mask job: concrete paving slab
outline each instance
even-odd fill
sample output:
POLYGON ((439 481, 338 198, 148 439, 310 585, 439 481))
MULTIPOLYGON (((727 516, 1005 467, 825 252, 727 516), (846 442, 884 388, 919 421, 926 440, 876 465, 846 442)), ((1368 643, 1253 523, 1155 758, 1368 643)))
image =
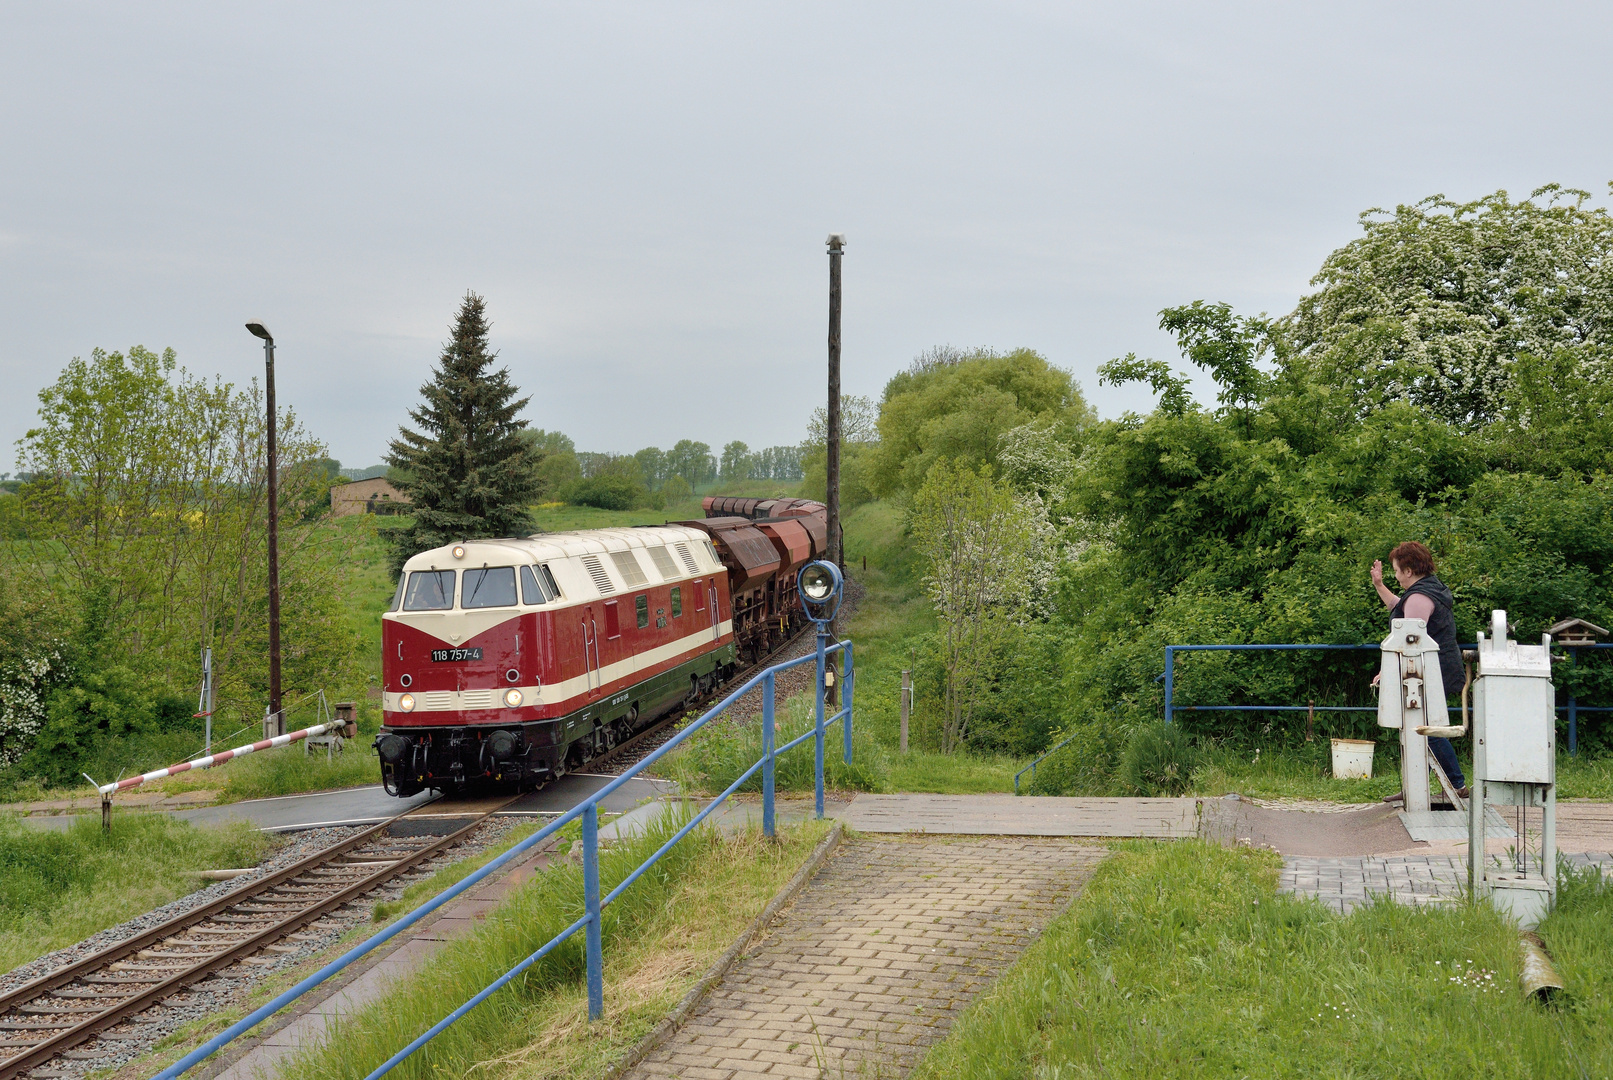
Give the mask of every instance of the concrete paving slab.
MULTIPOLYGON (((1399 811, 1398 816, 1411 839, 1418 842, 1451 841, 1466 841, 1469 836, 1469 814, 1463 810, 1444 811, 1399 811)), ((1485 818, 1485 839, 1511 839, 1516 837, 1516 833, 1500 815, 1495 806, 1487 806, 1485 818)))
POLYGON ((1197 834, 1197 800, 1190 798, 1112 798, 1022 797, 1010 795, 875 795, 858 795, 839 817, 846 825, 865 833, 912 833, 1013 836, 1190 838, 1197 834))

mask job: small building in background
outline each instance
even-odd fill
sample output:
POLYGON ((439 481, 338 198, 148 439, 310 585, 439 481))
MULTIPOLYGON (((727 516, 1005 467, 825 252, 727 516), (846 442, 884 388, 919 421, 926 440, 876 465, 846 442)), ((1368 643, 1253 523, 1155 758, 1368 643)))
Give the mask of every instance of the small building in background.
POLYGON ((408 512, 410 505, 400 492, 383 477, 375 477, 333 486, 331 490, 331 512, 333 516, 340 516, 369 513, 391 514, 408 512))

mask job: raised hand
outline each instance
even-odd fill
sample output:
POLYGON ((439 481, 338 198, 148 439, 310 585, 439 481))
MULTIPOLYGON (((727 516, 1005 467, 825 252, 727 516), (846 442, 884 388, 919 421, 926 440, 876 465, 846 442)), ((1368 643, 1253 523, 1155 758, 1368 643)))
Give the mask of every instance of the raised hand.
POLYGON ((1370 573, 1372 582, 1376 587, 1384 587, 1383 568, 1381 559, 1373 562, 1370 573))

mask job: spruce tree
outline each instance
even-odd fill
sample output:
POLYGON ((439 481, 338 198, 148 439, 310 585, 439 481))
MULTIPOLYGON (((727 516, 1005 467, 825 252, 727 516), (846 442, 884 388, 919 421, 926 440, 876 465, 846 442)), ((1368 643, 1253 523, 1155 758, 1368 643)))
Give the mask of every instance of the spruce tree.
POLYGON ((518 398, 507 368, 491 369, 498 354, 490 350, 484 299, 467 292, 432 380, 421 388, 423 404, 408 413, 419 430, 402 427, 385 460, 394 468, 394 483, 413 505, 414 522, 409 528, 390 530, 394 574, 413 553, 460 540, 524 535, 532 530, 528 509, 538 491, 537 458, 520 435, 527 423, 516 416, 531 398, 518 398))

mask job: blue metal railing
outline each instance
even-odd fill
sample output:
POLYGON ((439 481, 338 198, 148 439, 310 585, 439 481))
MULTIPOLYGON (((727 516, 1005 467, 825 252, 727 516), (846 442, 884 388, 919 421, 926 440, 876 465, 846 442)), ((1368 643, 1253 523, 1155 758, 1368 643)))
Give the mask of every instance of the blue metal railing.
POLYGON ((1014 775, 1014 791, 1016 795, 1020 795, 1020 779, 1026 772, 1030 772, 1034 781, 1038 764, 1072 741, 1076 736, 1072 735, 1068 737, 1051 747, 1014 775))
POLYGON ((815 746, 815 808, 818 819, 824 816, 825 737, 828 727, 842 720, 844 762, 852 762, 852 718, 855 677, 851 641, 829 644, 826 635, 819 635, 815 654, 773 665, 752 677, 666 743, 578 805, 470 875, 221 1032, 152 1078, 170 1080, 179 1076, 344 968, 537 846, 574 820, 581 820, 584 881, 584 915, 370 1073, 367 1080, 384 1075, 464 1015, 582 929, 585 935, 586 977, 590 1020, 597 1020, 603 1015, 602 911, 760 770, 762 774, 764 832, 771 837, 775 832, 774 786, 776 758, 812 738, 815 746), (760 684, 763 690, 763 750, 760 758, 604 897, 599 896, 598 809, 600 801, 676 747, 760 684), (816 665, 817 701, 813 728, 782 746, 775 747, 775 681, 778 673, 814 661, 816 665), (844 652, 843 709, 826 718, 824 676, 830 654, 844 652))
MULTIPOLYGON (((1316 644, 1281 643, 1277 644, 1205 644, 1165 646, 1165 671, 1153 681, 1164 680, 1164 722, 1173 723, 1174 711, 1313 712, 1377 712, 1377 706, 1267 705, 1178 705, 1174 703, 1175 655, 1179 652, 1239 651, 1353 651, 1377 650, 1382 647, 1376 643, 1348 644, 1316 644)), ((1613 707, 1580 706, 1575 697, 1570 695, 1565 705, 1557 706, 1557 711, 1568 713, 1568 752, 1572 756, 1577 754, 1577 720, 1580 713, 1613 712, 1613 707)), ((1072 736, 1051 747, 1014 775, 1014 791, 1019 794, 1021 777, 1028 771, 1034 779, 1039 764, 1073 740, 1072 736)), ((1557 646, 1570 652, 1573 664, 1578 667, 1581 649, 1613 649, 1613 643, 1564 644, 1557 646)), ((1460 712, 1460 706, 1448 706, 1448 712, 1460 712)), ((1477 644, 1462 645, 1466 649, 1477 649, 1477 644)))
MULTIPOLYGON (((1165 645, 1164 700, 1164 723, 1172 723, 1176 709, 1191 711, 1300 712, 1377 712, 1376 706, 1247 705, 1199 705, 1179 706, 1174 703, 1175 654, 1179 652, 1232 651, 1295 651, 1378 650, 1381 646, 1377 643, 1357 644, 1319 644, 1165 645)), ((1577 754, 1577 718, 1580 713, 1613 712, 1613 707, 1580 706, 1572 695, 1565 705, 1557 706, 1557 711, 1568 714, 1568 751, 1571 756, 1577 754)), ((1613 648, 1613 643, 1567 644, 1558 647, 1571 651, 1575 666, 1579 664, 1579 650, 1585 648, 1598 649, 1613 648)), ((1461 645, 1464 650, 1478 648, 1476 643, 1461 645)), ((1460 706, 1448 706, 1450 712, 1460 712, 1460 706)))

